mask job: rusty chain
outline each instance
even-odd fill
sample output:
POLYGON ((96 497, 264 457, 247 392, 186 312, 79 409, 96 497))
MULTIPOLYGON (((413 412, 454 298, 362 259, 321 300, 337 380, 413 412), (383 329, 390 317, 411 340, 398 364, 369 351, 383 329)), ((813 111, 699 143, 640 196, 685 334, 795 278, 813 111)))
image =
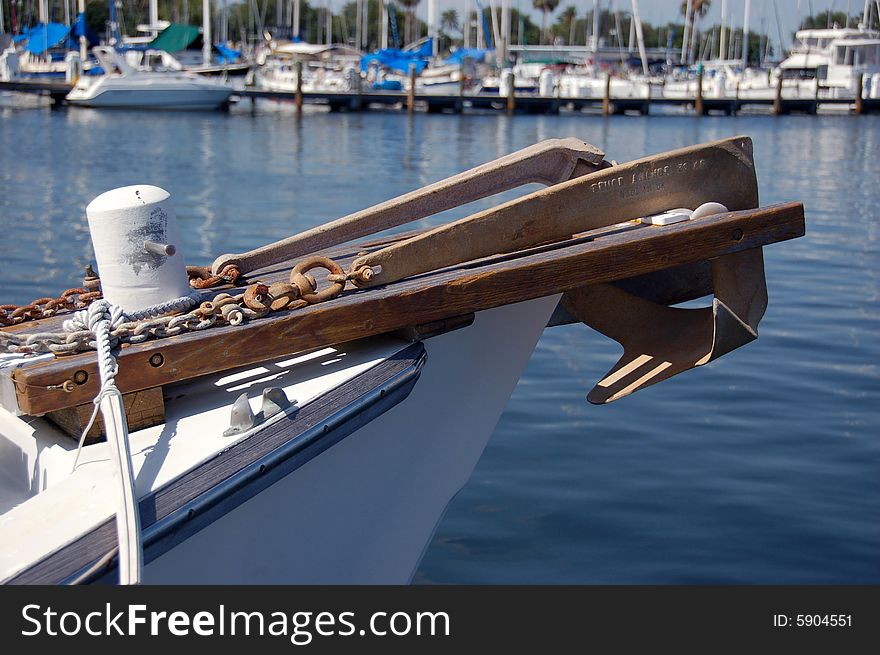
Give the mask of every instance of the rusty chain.
POLYGON ((63 310, 80 310, 86 308, 94 301, 101 298, 100 281, 89 264, 85 270, 85 275, 82 287, 68 289, 56 298, 47 297, 39 298, 26 305, 4 304, 0 305, 0 326, 17 325, 26 321, 50 317, 63 310))
MULTIPOLYGON (((350 280, 356 287, 372 278, 372 269, 365 267, 345 273, 337 263, 327 257, 313 256, 296 265, 290 273, 290 282, 277 282, 267 285, 259 281, 250 285, 240 294, 220 293, 188 313, 122 323, 111 332, 111 349, 125 343, 136 344, 155 338, 171 337, 188 331, 198 331, 217 325, 241 325, 244 321, 261 318, 274 311, 293 310, 329 300, 340 295, 350 280), (329 272, 326 278, 330 286, 318 292, 318 281, 308 272, 321 267, 329 272)), ((95 349, 94 335, 88 329, 70 332, 18 334, 0 331, 0 346, 8 352, 24 354, 49 353, 64 355, 95 349)), ((13 316, 46 317, 61 309, 80 309, 101 295, 99 290, 90 292, 83 288, 67 290, 59 299, 40 299, 22 309, 31 311, 14 312, 13 316), (81 299, 85 292, 88 302, 77 306, 77 293, 81 299), (39 316, 33 316, 38 310, 42 312, 39 316), (65 303, 54 302, 65 298, 65 303)), ((191 286, 198 288, 237 280, 240 275, 239 268, 229 265, 216 276, 207 275, 205 267, 187 267, 191 286)), ((0 309, 16 306, 2 305, 0 309)))

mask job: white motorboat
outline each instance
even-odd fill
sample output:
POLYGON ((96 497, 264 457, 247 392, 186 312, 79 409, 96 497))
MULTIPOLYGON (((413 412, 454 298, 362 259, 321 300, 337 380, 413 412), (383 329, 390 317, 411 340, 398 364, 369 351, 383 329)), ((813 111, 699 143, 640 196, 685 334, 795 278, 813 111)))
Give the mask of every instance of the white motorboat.
POLYGON ((180 71, 157 71, 139 70, 131 66, 110 46, 98 46, 92 50, 104 71, 103 75, 80 78, 66 97, 68 103, 79 106, 109 108, 194 109, 216 109, 227 103, 233 89, 222 82, 180 71))
MULTIPOLYGON (((781 77, 781 96, 786 99, 854 99, 859 90, 865 98, 880 98, 880 32, 861 28, 800 29, 795 35, 796 42, 787 58, 772 70, 741 69, 741 61, 722 60, 703 62, 703 98, 739 98, 743 100, 773 100, 781 77), (863 87, 858 87, 861 78, 863 87)), ((695 98, 697 82, 696 68, 693 68, 667 80, 663 88, 663 96, 669 98, 695 98)))
POLYGON ((244 254, 220 255, 211 267, 184 269, 170 195, 146 184, 106 192, 86 208, 101 281, 90 274, 83 289, 0 313, 0 582, 59 583, 102 581, 169 583, 405 583, 410 580, 446 506, 467 481, 545 325, 582 321, 624 344, 624 356, 587 396, 594 403, 609 402, 715 358, 754 339, 766 303, 761 246, 803 235, 803 207, 796 203, 759 209, 750 139, 737 137, 612 166, 597 149, 576 139, 552 139, 341 219, 244 254), (537 181, 548 187, 433 230, 350 246, 349 241, 537 181), (715 292, 712 307, 686 310, 668 307, 715 292), (321 268, 331 271, 325 284, 307 274, 321 268), (98 405, 104 420, 99 426, 88 421, 98 405))

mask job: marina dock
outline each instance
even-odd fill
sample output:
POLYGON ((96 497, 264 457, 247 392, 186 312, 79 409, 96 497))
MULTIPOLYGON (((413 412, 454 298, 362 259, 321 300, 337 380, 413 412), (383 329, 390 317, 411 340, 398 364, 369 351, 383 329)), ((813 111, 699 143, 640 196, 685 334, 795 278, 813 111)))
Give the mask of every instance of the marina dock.
MULTIPOLYGON (((356 111, 379 110, 424 111, 431 113, 464 113, 471 111, 553 115, 563 112, 593 112, 609 115, 635 114, 649 115, 654 107, 679 107, 693 113, 705 115, 714 114, 735 115, 744 110, 764 109, 775 115, 785 115, 794 113, 815 114, 824 108, 834 107, 853 115, 880 112, 880 99, 870 98, 730 98, 709 98, 697 96, 692 98, 616 98, 611 96, 583 98, 549 97, 530 94, 501 96, 497 95, 460 93, 443 95, 382 91, 343 92, 339 91, 297 92, 269 91, 251 87, 234 91, 233 97, 241 101, 264 99, 293 102, 299 106, 306 105, 327 106, 332 111, 356 111)), ((49 96, 55 106, 63 105, 72 85, 64 82, 37 80, 0 81, 0 90, 49 96)))

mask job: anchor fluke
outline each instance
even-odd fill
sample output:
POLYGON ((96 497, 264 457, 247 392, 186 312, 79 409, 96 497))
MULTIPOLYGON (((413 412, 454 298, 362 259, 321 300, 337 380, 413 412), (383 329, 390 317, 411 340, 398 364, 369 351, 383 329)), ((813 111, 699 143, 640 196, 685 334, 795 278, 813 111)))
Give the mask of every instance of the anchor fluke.
POLYGON ((714 297, 711 307, 692 309, 670 307, 636 295, 611 284, 590 285, 564 294, 561 306, 570 314, 591 327, 620 343, 625 349, 621 358, 588 394, 587 399, 594 404, 609 403, 694 367, 703 365, 757 338, 757 327, 767 307, 767 295, 761 247, 722 256, 711 262, 714 297))

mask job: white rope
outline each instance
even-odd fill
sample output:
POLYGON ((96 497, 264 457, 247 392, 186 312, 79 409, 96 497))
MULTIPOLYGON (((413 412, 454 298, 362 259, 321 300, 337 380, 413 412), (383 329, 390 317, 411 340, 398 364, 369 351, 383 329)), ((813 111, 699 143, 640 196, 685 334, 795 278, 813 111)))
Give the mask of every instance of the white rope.
POLYGON ((111 349, 111 330, 120 325, 126 318, 122 309, 104 300, 98 300, 65 323, 65 329, 89 329, 95 337, 101 388, 94 401, 95 409, 80 439, 74 464, 75 470, 86 435, 94 423, 99 408, 103 416, 111 460, 115 465, 115 475, 118 503, 116 517, 117 535, 119 546, 119 584, 137 584, 141 581, 143 563, 138 504, 128 439, 128 429, 122 395, 114 383, 118 367, 111 349))
POLYGON ((106 300, 97 300, 86 309, 75 312, 70 319, 65 320, 62 325, 65 332, 76 332, 84 330, 91 330, 89 324, 91 307, 102 301, 114 309, 113 324, 114 329, 124 322, 129 322, 145 320, 172 313, 183 313, 198 303, 200 296, 197 291, 190 295, 184 296, 137 311, 122 314, 122 309, 116 306, 109 305, 106 300))

